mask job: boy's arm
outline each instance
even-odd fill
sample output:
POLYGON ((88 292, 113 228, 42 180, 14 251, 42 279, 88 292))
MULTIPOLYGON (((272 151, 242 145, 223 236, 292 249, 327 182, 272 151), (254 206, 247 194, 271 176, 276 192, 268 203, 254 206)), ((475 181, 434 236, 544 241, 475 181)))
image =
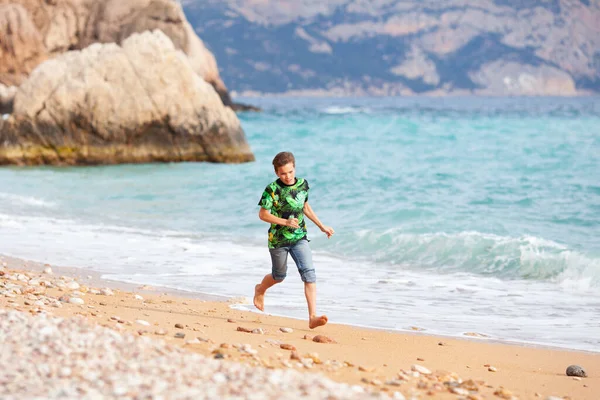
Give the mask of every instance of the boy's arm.
POLYGON ((306 201, 303 208, 304 209, 304 213, 311 221, 317 225, 322 232, 326 234, 329 239, 334 233, 334 232, 333 228, 323 225, 312 208, 308 202, 309 201, 306 201))
POLYGON ((261 207, 259 211, 259 218, 263 221, 274 224, 295 228, 299 228, 298 219, 296 218, 285 219, 277 217, 271 214, 269 210, 261 207))

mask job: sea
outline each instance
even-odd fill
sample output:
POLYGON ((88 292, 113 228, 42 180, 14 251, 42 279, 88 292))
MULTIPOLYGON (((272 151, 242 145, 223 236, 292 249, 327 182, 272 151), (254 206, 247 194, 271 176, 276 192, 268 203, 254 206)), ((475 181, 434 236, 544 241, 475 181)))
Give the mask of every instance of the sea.
MULTIPOLYGON (((330 322, 381 329, 600 352, 600 97, 560 98, 400 97, 396 98, 258 98, 236 99, 262 107, 263 111, 237 114, 257 161, 243 164, 179 163, 82 167, 0 167, 0 254, 99 272, 106 279, 190 292, 199 296, 210 294, 230 298, 236 308, 252 311, 253 288, 270 269, 266 224, 258 219, 258 202, 266 185, 276 179, 271 162, 276 153, 289 150, 296 155, 296 175, 309 180, 309 201, 323 223, 336 229, 330 240, 308 221, 308 233, 317 275, 318 312, 328 315, 330 322)), ((304 320, 307 316, 303 285, 291 258, 287 279, 267 292, 265 312, 304 320)))

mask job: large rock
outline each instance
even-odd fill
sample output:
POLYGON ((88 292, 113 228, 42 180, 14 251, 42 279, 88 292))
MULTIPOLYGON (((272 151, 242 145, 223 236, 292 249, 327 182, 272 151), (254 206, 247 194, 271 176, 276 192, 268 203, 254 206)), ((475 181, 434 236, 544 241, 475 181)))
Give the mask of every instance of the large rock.
POLYGON ((172 41, 176 48, 180 49, 189 57, 193 70, 213 86, 219 94, 224 104, 233 106, 226 87, 219 75, 217 64, 214 56, 205 46, 187 21, 179 3, 173 0, 0 0, 0 83, 7 85, 19 85, 39 62, 70 50, 82 49, 93 43, 121 43, 132 34, 158 29, 164 32, 172 41))
POLYGON ((224 105, 214 88, 199 76, 187 56, 176 48, 170 39, 160 31, 133 34, 123 41, 121 45, 96 43, 80 51, 71 51, 51 59, 38 66, 20 87, 14 99, 13 112, 0 130, 0 164, 61 164, 65 165, 151 162, 158 161, 191 161, 242 162, 254 159, 234 111, 224 105))

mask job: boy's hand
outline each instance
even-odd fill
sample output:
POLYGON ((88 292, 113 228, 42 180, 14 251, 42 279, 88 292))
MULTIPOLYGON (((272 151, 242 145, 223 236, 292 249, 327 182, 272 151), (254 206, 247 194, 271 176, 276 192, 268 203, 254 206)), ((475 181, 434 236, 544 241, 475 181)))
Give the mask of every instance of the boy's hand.
POLYGON ((334 229, 330 227, 326 226, 322 226, 324 227, 321 227, 321 231, 327 235, 327 238, 330 238, 334 233, 334 229))
POLYGON ((285 225, 289 227, 297 229, 299 226, 298 219, 296 218, 290 218, 286 220, 286 224, 285 225))

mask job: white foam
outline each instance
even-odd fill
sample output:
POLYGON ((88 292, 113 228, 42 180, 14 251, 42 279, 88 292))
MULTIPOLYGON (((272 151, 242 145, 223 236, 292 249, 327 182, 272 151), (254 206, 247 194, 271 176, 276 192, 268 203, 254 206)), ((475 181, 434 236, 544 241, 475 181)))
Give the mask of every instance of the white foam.
POLYGON ((13 205, 25 205, 37 207, 45 207, 49 208, 56 207, 56 203, 51 201, 31 196, 27 196, 10 193, 6 193, 0 192, 0 201, 5 201, 13 205))
POLYGON ((323 113, 330 114, 347 114, 362 113, 366 113, 371 112, 369 108, 362 107, 340 106, 331 106, 322 110, 323 113))
MULTIPOLYGON (((551 282, 514 280, 510 281, 460 272, 429 271, 414 265, 376 263, 342 258, 316 251, 313 257, 318 276, 319 312, 327 313, 332 321, 391 329, 408 329, 412 326, 418 326, 430 332, 454 335, 469 331, 484 333, 496 339, 528 341, 535 337, 544 343, 600 351, 600 333, 600 329, 594 321, 600 320, 599 294, 592 291, 585 294, 571 292, 551 282)), ((203 234, 133 228, 46 217, 23 217, 0 214, 0 253, 61 265, 91 268, 112 279, 203 293, 236 297, 251 297, 255 286, 270 269, 270 257, 262 238, 248 242, 235 242, 229 238, 203 234)), ((301 318, 307 317, 303 286, 293 262, 289 259, 288 276, 285 282, 270 289, 266 301, 267 312, 301 318)), ((237 306, 251 310, 252 304, 237 306)))

